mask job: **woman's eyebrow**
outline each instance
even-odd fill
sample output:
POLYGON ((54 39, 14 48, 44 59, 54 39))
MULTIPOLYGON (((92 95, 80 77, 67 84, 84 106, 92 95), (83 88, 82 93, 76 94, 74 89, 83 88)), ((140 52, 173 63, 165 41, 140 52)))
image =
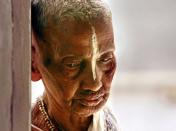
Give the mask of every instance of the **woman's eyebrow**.
POLYGON ((82 59, 82 57, 75 55, 67 55, 60 58, 63 60, 69 60, 67 59, 74 60, 78 60, 82 59))
POLYGON ((110 49, 100 52, 99 56, 100 56, 110 53, 112 53, 116 50, 113 48, 111 49, 110 49))

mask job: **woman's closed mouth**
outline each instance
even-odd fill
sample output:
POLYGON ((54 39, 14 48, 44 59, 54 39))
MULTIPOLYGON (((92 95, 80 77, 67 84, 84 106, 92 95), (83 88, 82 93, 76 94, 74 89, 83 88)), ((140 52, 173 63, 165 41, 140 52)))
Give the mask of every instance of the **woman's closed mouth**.
POLYGON ((100 94, 98 95, 90 95, 86 97, 79 99, 77 99, 79 103, 85 106, 95 106, 99 104, 103 99, 104 94, 100 94))

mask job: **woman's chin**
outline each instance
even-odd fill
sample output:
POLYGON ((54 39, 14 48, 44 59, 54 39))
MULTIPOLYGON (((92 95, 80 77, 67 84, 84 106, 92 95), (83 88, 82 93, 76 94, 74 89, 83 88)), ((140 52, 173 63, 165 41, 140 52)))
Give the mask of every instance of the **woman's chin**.
POLYGON ((97 101, 92 101, 94 102, 90 101, 91 102, 87 101, 89 102, 85 101, 74 101, 72 107, 72 112, 77 115, 81 117, 88 117, 92 115, 101 109, 105 104, 108 98, 108 95, 105 96, 101 99, 103 100, 97 101))

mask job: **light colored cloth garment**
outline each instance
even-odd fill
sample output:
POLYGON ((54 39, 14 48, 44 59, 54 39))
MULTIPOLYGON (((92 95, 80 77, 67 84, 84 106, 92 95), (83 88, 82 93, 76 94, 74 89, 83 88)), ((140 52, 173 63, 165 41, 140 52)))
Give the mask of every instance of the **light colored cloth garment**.
MULTIPOLYGON (((99 111, 93 114, 93 120, 88 129, 88 131, 120 131, 119 127, 115 118, 112 114, 110 110, 108 109, 110 108, 105 107, 103 108, 99 111)), ((32 131, 50 131, 46 125, 45 120, 44 122, 44 118, 43 116, 38 108, 38 107, 37 103, 32 110, 32 122, 31 127, 32 125, 32 131)))
POLYGON ((88 131, 120 131, 120 129, 116 120, 115 117, 114 117, 109 109, 110 108, 105 107, 104 108, 97 112, 93 114, 93 120, 91 124, 88 129, 88 131))

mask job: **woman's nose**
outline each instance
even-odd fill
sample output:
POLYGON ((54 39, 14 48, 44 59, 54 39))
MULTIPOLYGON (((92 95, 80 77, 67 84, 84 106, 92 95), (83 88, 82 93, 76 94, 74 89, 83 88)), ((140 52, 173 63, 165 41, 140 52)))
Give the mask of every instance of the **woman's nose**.
POLYGON ((101 82, 102 77, 102 73, 96 66, 95 72, 93 72, 91 67, 87 67, 86 71, 83 73, 83 75, 81 85, 80 85, 83 90, 85 90, 98 91, 102 86, 102 80, 101 82))

